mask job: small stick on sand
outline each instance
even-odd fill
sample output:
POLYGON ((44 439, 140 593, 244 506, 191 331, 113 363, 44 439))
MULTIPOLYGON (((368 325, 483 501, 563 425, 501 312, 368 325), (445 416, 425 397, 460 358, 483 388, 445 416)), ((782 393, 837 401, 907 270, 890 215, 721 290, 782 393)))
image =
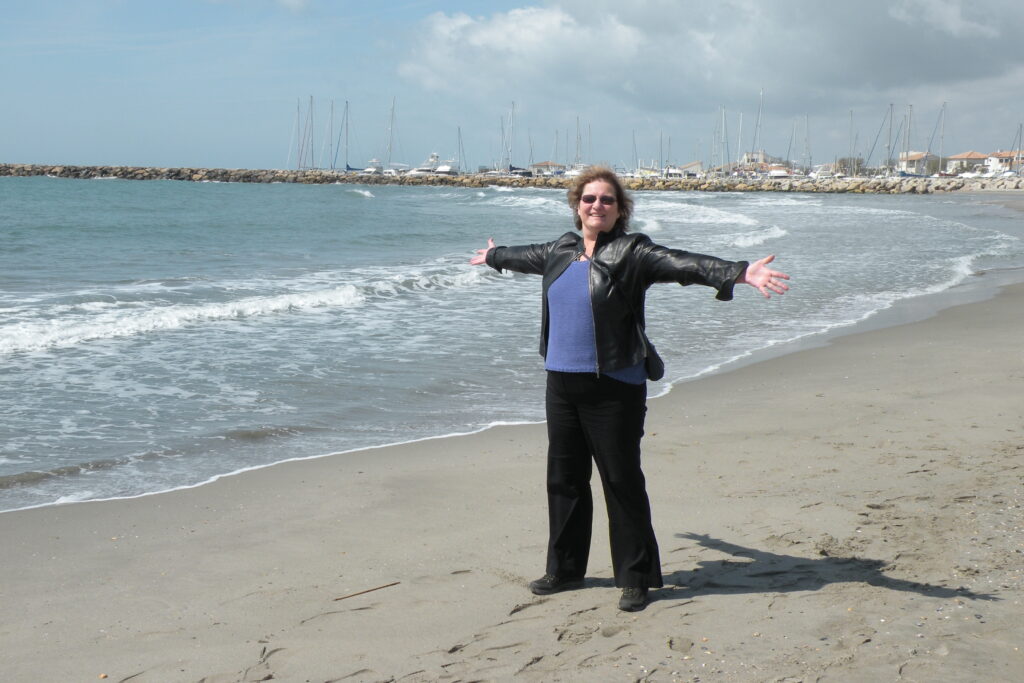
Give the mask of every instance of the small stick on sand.
POLYGON ((378 590, 394 586, 399 584, 401 582, 397 581, 391 583, 357 592, 347 595, 339 597, 334 599, 334 601, 338 601, 357 596, 378 590))

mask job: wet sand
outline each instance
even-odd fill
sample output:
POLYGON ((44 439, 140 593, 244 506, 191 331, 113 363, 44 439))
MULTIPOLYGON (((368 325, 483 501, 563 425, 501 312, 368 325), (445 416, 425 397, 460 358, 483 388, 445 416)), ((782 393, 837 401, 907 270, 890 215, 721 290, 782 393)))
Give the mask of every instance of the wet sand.
POLYGON ((292 463, 231 477, 199 488, 128 500, 78 504, 0 514, 3 679, 14 681, 341 681, 523 680, 528 681, 1014 681, 1024 672, 1024 514, 1024 319, 1024 285, 1014 285, 988 300, 950 308, 919 322, 842 337, 827 344, 679 385, 668 396, 651 401, 644 455, 666 584, 646 610, 632 615, 617 611, 603 513, 599 510, 586 588, 545 598, 531 595, 524 584, 543 573, 545 537, 543 425, 504 427, 477 434, 292 463))

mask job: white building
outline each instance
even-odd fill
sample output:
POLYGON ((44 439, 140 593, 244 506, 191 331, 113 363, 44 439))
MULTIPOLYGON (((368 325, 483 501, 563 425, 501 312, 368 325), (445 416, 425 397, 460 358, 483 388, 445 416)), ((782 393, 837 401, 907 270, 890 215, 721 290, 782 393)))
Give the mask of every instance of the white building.
POLYGON ((955 174, 966 172, 975 172, 980 170, 985 166, 988 156, 982 153, 976 152, 974 150, 947 157, 945 171, 946 173, 955 174))
POLYGON ((1019 171, 1021 166, 1021 162, 1024 161, 1024 150, 1016 150, 1012 151, 998 151, 988 156, 986 163, 989 172, 997 174, 1009 171, 1019 171))
POLYGON ((924 175, 928 173, 929 162, 938 161, 938 157, 930 152, 917 152, 911 151, 900 155, 897 167, 899 171, 916 175, 924 175))

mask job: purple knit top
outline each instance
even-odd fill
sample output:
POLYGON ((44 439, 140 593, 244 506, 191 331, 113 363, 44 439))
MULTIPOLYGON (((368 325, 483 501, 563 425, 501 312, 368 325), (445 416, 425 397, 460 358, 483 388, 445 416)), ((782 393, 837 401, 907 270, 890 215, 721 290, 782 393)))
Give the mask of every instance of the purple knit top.
MULTIPOLYGON (((573 261, 548 289, 549 333, 545 366, 547 370, 576 373, 597 373, 596 341, 589 286, 589 261, 573 261)), ((604 373, 615 379, 632 384, 642 384, 647 380, 644 363, 632 367, 604 373)))

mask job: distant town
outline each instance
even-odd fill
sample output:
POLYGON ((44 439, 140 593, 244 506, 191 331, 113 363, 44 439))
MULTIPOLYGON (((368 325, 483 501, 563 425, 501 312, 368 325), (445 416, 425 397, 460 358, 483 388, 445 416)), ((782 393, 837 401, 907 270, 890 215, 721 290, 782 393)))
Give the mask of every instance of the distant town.
MULTIPOLYGON (((728 177, 785 179, 802 177, 817 178, 846 177, 947 177, 984 178, 1020 176, 1024 162, 1024 149, 983 153, 969 151, 954 155, 941 157, 933 153, 912 151, 903 153, 881 166, 870 167, 859 158, 845 158, 807 168, 769 155, 762 150, 755 153, 745 153, 737 162, 710 167, 699 161, 682 164, 659 164, 653 161, 646 165, 638 164, 634 169, 614 168, 623 178, 654 179, 713 178, 728 177)), ((443 160, 433 153, 422 165, 411 168, 398 164, 386 165, 374 158, 364 169, 347 168, 343 170, 361 176, 420 177, 465 174, 456 160, 443 160)), ((552 161, 542 161, 523 167, 509 165, 498 168, 478 167, 473 174, 485 176, 517 176, 526 178, 573 177, 590 165, 583 163, 568 165, 552 161)))

